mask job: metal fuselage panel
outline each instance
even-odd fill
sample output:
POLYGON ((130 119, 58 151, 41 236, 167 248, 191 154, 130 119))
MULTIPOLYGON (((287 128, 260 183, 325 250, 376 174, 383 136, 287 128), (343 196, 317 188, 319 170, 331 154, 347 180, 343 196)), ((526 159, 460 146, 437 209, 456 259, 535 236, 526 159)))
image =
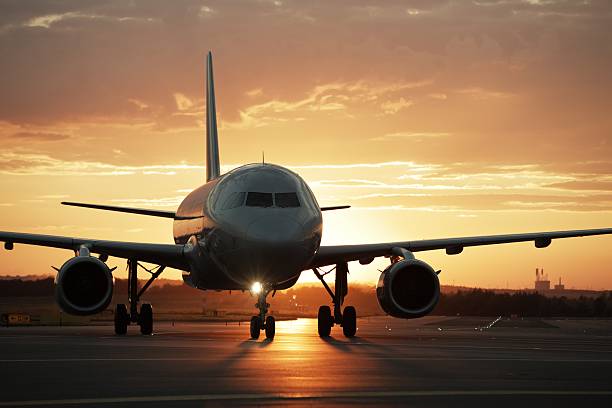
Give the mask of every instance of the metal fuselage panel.
POLYGON ((186 197, 177 210, 177 218, 174 223, 174 237, 176 244, 186 244, 185 252, 190 264, 190 271, 183 276, 185 281, 192 286, 204 289, 248 289, 253 282, 261 282, 271 287, 284 288, 291 286, 311 261, 319 247, 322 233, 322 218, 320 209, 313 194, 301 177, 289 170, 272 164, 250 164, 238 168, 196 189, 186 197), (264 193, 296 193, 300 206, 285 207, 274 205, 265 207, 248 205, 236 200, 246 196, 249 192, 264 193))

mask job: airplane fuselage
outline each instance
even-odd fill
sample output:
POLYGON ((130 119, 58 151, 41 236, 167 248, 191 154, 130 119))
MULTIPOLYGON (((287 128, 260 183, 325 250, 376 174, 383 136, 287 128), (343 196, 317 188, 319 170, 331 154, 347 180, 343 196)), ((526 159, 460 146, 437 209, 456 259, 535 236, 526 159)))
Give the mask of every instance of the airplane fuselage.
POLYGON ((322 217, 320 208, 313 193, 299 175, 281 166, 259 163, 239 167, 201 186, 188 195, 179 206, 173 228, 175 244, 187 244, 185 252, 189 260, 190 270, 182 275, 185 282, 195 287, 203 289, 249 289, 254 282, 259 282, 271 288, 285 289, 293 285, 312 259, 319 247, 322 233, 322 217))

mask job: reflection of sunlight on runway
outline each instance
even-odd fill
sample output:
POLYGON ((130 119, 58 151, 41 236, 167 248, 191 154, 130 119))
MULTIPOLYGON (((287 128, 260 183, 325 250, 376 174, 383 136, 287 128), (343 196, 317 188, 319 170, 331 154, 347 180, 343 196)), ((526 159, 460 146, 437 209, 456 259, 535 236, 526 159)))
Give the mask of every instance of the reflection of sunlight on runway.
POLYGON ((309 319, 301 318, 301 319, 282 321, 277 321, 276 326, 277 332, 285 334, 305 334, 310 335, 316 333, 317 327, 316 322, 318 321, 315 319, 309 319))
POLYGON ((290 352, 298 351, 301 353, 291 353, 292 356, 299 356, 312 358, 309 352, 321 346, 320 342, 312 342, 315 336, 318 341, 317 328, 317 319, 310 319, 302 318, 296 320, 278 321, 276 327, 277 331, 275 341, 277 350, 284 350, 290 352), (308 340, 304 339, 308 336, 308 340))

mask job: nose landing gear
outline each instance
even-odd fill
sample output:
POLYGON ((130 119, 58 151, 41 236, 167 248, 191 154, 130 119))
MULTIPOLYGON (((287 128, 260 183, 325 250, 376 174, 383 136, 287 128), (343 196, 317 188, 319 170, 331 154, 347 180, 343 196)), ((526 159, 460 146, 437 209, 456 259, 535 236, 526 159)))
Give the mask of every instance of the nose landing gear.
POLYGON ((258 301, 255 305, 259 310, 259 316, 251 316, 250 327, 250 334, 252 339, 258 339, 260 335, 260 331, 264 329, 267 339, 272 340, 275 335, 275 318, 272 316, 266 316, 270 304, 265 301, 270 291, 269 288, 262 287, 258 295, 258 301))
POLYGON ((336 265, 335 270, 335 286, 333 292, 324 279, 325 274, 321 274, 316 267, 313 271, 331 297, 334 307, 333 317, 329 306, 320 306, 318 314, 318 333, 320 337, 329 337, 331 333, 331 328, 336 324, 341 325, 345 336, 349 338, 354 337, 357 329, 356 320, 356 309, 352 306, 345 306, 343 313, 341 310, 345 298, 348 293, 348 282, 347 278, 348 272, 348 267, 347 263, 341 263, 336 265))

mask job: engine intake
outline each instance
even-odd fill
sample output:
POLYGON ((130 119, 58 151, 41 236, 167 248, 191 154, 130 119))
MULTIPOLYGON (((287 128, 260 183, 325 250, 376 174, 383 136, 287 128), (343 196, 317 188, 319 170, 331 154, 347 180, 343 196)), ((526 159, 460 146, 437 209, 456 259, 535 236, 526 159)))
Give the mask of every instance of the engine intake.
POLYGON ((416 259, 405 259, 391 265, 381 273, 377 286, 377 298, 380 305, 387 314, 394 317, 408 319, 421 317, 431 312, 438 302, 440 295, 440 286, 438 276, 431 266, 424 262, 416 259))
POLYGON ((91 256, 77 256, 64 263, 58 272, 55 281, 56 287, 55 294, 58 305, 67 313, 75 315, 91 315, 102 311, 111 303, 114 281, 109 267, 99 259, 91 256))

